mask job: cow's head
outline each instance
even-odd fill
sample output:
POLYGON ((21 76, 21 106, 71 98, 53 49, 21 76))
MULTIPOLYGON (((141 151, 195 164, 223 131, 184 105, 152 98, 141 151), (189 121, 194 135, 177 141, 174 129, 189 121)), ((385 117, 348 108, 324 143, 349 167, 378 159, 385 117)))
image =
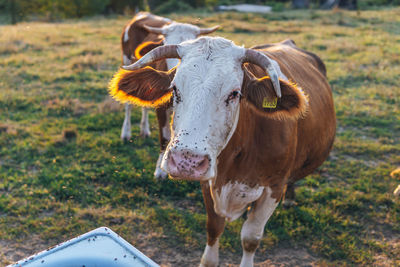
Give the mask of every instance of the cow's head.
MULTIPOLYGON (((150 33, 161 35, 164 37, 163 44, 166 45, 172 45, 179 44, 184 41, 196 39, 198 36, 203 35, 209 34, 217 30, 220 26, 216 26, 209 28, 201 28, 197 26, 190 24, 173 22, 170 24, 164 25, 163 27, 159 28, 143 25, 144 28, 150 33)), ((147 42, 138 46, 135 52, 136 58, 138 59, 142 57, 146 53, 160 45, 159 43, 147 42)), ((175 67, 179 63, 179 59, 167 59, 167 65, 168 69, 175 67)))
POLYGON ((111 94, 120 100, 138 99, 137 103, 148 106, 156 106, 169 100, 173 102, 173 110, 172 135, 161 166, 173 177, 194 180, 206 180, 215 177, 217 157, 227 144, 234 132, 239 118, 240 101, 244 101, 261 115, 274 119, 296 119, 303 115, 307 107, 307 99, 300 88, 289 82, 281 72, 278 64, 264 54, 258 51, 237 46, 231 41, 221 38, 202 37, 196 40, 185 42, 179 45, 162 46, 153 50, 136 63, 126 66, 115 75, 110 86, 111 94), (164 58, 181 58, 181 63, 177 68, 167 72, 160 72, 145 66, 150 63, 164 58), (269 75, 260 79, 255 78, 247 69, 244 63, 251 63, 259 66, 269 75))

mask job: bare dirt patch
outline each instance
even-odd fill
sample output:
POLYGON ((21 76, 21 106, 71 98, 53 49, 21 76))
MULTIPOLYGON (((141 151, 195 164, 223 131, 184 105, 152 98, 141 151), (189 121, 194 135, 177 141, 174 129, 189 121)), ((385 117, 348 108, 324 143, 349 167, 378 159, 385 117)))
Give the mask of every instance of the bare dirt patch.
MULTIPOLYGON (((168 246, 168 242, 156 234, 145 235, 139 234, 136 241, 133 241, 132 244, 146 255, 156 262, 162 267, 183 266, 198 266, 203 251, 200 249, 187 248, 181 249, 174 247, 168 246)), ((256 255, 255 264, 256 267, 276 266, 282 267, 289 266, 317 266, 319 259, 308 253, 306 249, 294 248, 286 248, 278 247, 273 249, 266 254, 262 255, 256 255)), ((36 237, 33 237, 22 242, 0 240, 0 266, 7 265, 44 250, 51 246, 56 245, 55 243, 49 243, 36 237)), ((234 267, 239 266, 241 256, 222 250, 220 252, 220 267, 234 267)), ((381 259, 377 256, 377 260, 381 259)))
POLYGON ((20 260, 31 255, 46 249, 49 245, 42 240, 37 237, 31 237, 30 239, 22 242, 11 241, 5 240, 0 240, 0 266, 4 266, 20 260))
POLYGON ((377 266, 381 267, 388 266, 400 266, 400 241, 399 239, 387 241, 386 245, 387 251, 389 251, 391 255, 390 256, 386 253, 380 253, 374 256, 374 261, 373 266, 377 266))
POLYGON ((267 255, 268 258, 259 264, 255 264, 255 266, 260 267, 270 267, 277 266, 281 267, 292 266, 318 266, 319 259, 311 255, 306 249, 298 248, 277 248, 272 250, 270 254, 267 255))

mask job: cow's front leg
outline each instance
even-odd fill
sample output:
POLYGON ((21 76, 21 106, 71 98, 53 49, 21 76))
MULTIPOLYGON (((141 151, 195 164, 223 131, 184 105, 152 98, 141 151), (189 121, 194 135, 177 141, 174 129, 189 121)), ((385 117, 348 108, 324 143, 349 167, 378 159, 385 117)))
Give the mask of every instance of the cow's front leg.
POLYGON ((156 168, 154 173, 154 177, 157 179, 163 179, 167 178, 168 174, 163 170, 161 168, 161 163, 164 156, 165 150, 170 140, 171 133, 170 126, 170 118, 172 113, 172 109, 170 108, 164 107, 160 107, 156 109, 156 113, 159 126, 159 134, 160 148, 160 152, 159 157, 157 161, 156 168))
POLYGON ((130 140, 131 136, 131 105, 127 103, 125 105, 125 116, 121 132, 121 138, 123 141, 127 141, 130 140))
POLYGON ((168 177, 168 173, 161 169, 161 163, 163 159, 165 151, 161 151, 159 155, 158 159, 156 163, 156 167, 154 173, 154 175, 155 179, 162 180, 166 179, 168 177))
POLYGON ((142 115, 140 125, 140 136, 145 138, 149 137, 151 133, 150 130, 149 119, 148 112, 148 108, 144 107, 142 107, 142 115))
POLYGON ((216 214, 214 210, 214 204, 211 196, 209 183, 205 182, 202 185, 203 196, 207 214, 207 245, 204 251, 203 255, 201 259, 200 267, 214 267, 218 266, 219 260, 219 255, 218 251, 219 247, 219 238, 223 232, 225 224, 225 218, 222 217, 216 214))
POLYGON ((264 191, 262 195, 255 203, 253 208, 249 211, 247 220, 243 224, 241 232, 241 237, 243 250, 243 254, 241 262, 239 267, 252 267, 254 259, 255 252, 258 247, 263 234, 265 225, 270 217, 277 206, 280 198, 276 198, 272 197, 272 191, 268 186, 264 191))

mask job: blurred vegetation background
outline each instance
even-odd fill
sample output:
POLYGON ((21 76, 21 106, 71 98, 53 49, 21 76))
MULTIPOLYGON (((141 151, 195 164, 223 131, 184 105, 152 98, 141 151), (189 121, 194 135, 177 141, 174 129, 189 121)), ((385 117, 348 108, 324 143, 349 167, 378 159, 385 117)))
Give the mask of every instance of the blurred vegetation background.
MULTIPOLYGON (((164 14, 172 12, 193 12, 195 9, 207 11, 213 11, 220 5, 242 4, 243 3, 267 5, 272 6, 273 10, 280 11, 297 5, 295 0, 167 0, 72 0, 68 1, 62 0, 0 0, 0 15, 2 15, 2 22, 15 24, 20 21, 27 20, 54 21, 58 21, 67 18, 80 18, 85 16, 102 15, 122 14, 126 15, 133 14, 139 10, 150 11, 157 14, 164 14)), ((390 5, 396 6, 400 5, 400 0, 302 0, 305 7, 312 8, 331 8, 332 6, 347 7, 351 9, 373 9, 390 5)))

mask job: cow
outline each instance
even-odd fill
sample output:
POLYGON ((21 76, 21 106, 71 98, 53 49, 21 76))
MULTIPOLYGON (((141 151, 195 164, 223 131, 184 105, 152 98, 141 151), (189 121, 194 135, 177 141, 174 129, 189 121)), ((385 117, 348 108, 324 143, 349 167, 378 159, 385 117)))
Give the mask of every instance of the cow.
POLYGON ((219 37, 201 37, 178 45, 161 46, 151 51, 138 61, 119 70, 110 82, 110 93, 118 99, 140 100, 145 106, 155 106, 172 101, 173 111, 171 127, 171 138, 164 155, 161 166, 172 178, 199 181, 201 185, 207 214, 207 243, 199 266, 218 266, 218 243, 226 222, 231 222, 247 211, 247 217, 241 229, 241 237, 243 252, 240 267, 253 266, 254 256, 263 234, 266 224, 285 192, 285 188, 311 173, 325 161, 332 147, 336 130, 336 121, 332 93, 325 74, 325 67, 321 65, 322 61, 315 55, 297 48, 292 40, 259 48, 248 49, 235 45, 232 41, 219 37), (157 71, 146 65, 164 58, 181 58, 180 66, 167 72, 157 71))
MULTIPOLYGON (((169 19, 154 15, 147 12, 139 12, 124 28, 121 38, 122 56, 123 65, 128 65, 134 63, 145 54, 151 50, 163 44, 178 44, 184 41, 197 38, 200 35, 208 34, 213 32, 220 27, 216 26, 209 28, 200 28, 194 25, 175 22, 169 19)), ((156 111, 159 128, 160 152, 154 175, 156 179, 164 179, 168 175, 159 167, 166 147, 169 141, 170 133, 169 126, 169 122, 171 111, 167 106, 160 106, 156 111)), ((131 137, 131 104, 125 103, 125 116, 121 132, 121 140, 128 141, 131 137)), ((150 136, 150 131, 148 113, 148 108, 143 107, 140 125, 140 136, 145 137, 150 136)), ((166 62, 159 62, 152 66, 159 70, 167 70, 172 68, 179 63, 179 59, 167 59, 166 62)))

